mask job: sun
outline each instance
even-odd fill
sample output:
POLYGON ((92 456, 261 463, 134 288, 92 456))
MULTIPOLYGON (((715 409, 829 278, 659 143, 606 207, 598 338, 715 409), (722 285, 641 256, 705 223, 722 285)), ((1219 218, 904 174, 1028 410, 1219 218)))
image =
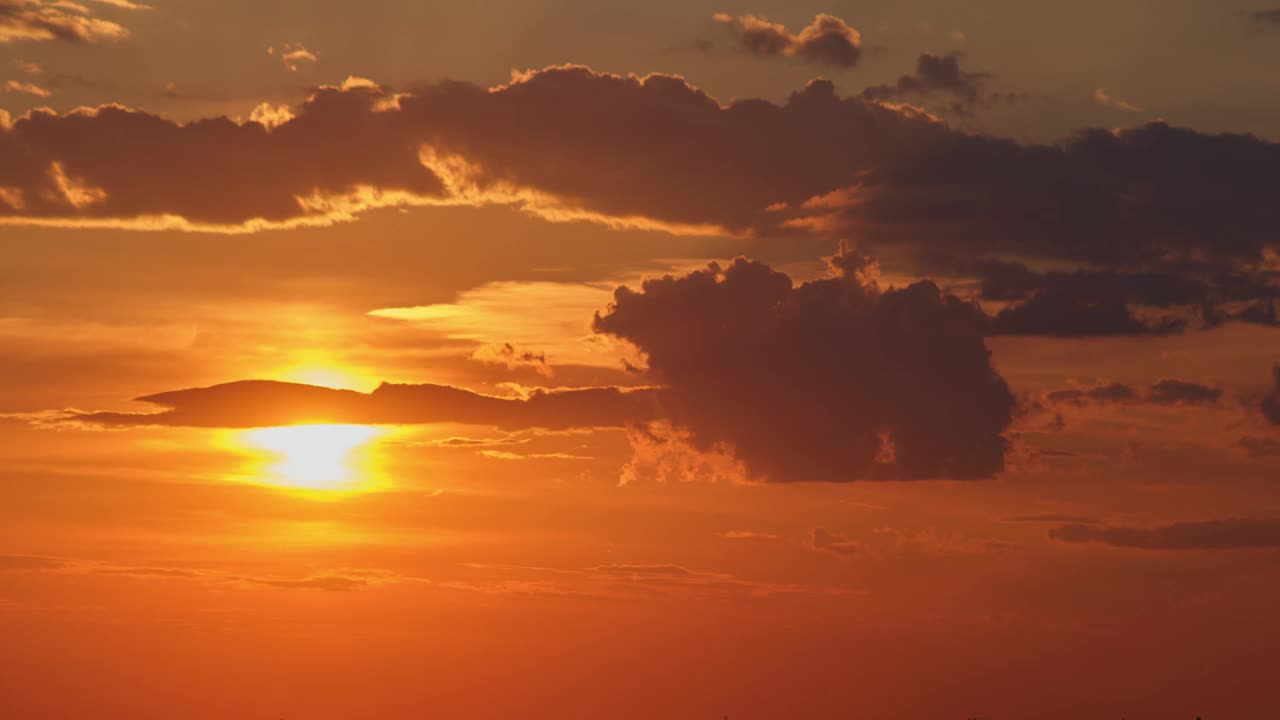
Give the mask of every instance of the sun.
POLYGON ((246 431, 240 437, 239 443, 256 451, 267 463, 255 476, 257 481, 279 487, 323 491, 353 490, 368 485, 375 474, 368 452, 376 439, 388 432, 384 428, 361 425, 317 424, 264 428, 246 431))

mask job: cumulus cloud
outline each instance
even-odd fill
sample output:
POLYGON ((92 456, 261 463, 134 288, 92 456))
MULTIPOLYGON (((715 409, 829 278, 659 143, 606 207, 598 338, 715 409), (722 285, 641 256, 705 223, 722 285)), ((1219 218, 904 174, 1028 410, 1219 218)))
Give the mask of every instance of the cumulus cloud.
POLYGON ((994 100, 1012 97, 1007 95, 987 95, 983 88, 991 77, 988 73, 963 71, 960 66, 960 56, 956 54, 941 56, 922 53, 918 58, 914 73, 900 76, 895 84, 874 86, 865 89, 862 94, 863 99, 875 101, 924 98, 944 96, 948 99, 942 109, 948 112, 967 114, 979 105, 994 100))
MULTIPOLYGON (((1056 145, 1033 145, 954 130, 923 111, 838 96, 830 82, 816 80, 780 104, 751 98, 724 104, 673 75, 618 76, 570 66, 520 73, 498 88, 446 81, 400 93, 354 77, 339 87, 321 87, 297 108, 261 107, 245 123, 218 117, 184 124, 117 106, 69 112, 34 111, 0 125, 0 187, 11 201, 0 203, 0 222, 238 231, 349 220, 370 207, 505 203, 552 220, 590 220, 614 226, 660 228, 674 232, 772 236, 791 234, 862 238, 868 245, 948 252, 955 257, 1017 257, 1061 261, 1128 273, 1139 286, 1145 275, 1171 274, 1196 280, 1245 273, 1274 292, 1275 278, 1263 278, 1280 228, 1280 205, 1273 201, 1280 174, 1280 146, 1251 136, 1205 134, 1156 123, 1125 130, 1086 130, 1056 145)), ((1146 289, 1098 295, 1085 280, 1048 280, 995 327, 999 332, 1066 334, 1167 332, 1178 326, 1139 318, 1121 306, 1146 289)), ((1222 309, 1238 319, 1267 321, 1266 307, 1247 311, 1222 309)), ((1209 302, 1233 285, 1210 285, 1209 302)))
POLYGON ((1186 522, 1150 528, 1070 524, 1051 529, 1049 534, 1052 539, 1066 543, 1102 543, 1114 546, 1150 550, 1212 550, 1280 548, 1280 519, 1224 519, 1199 522, 1186 522))
MULTIPOLYGON (((70 2, 49 2, 45 0, 0 0, 0 45, 17 41, 45 41, 58 40, 77 43, 87 43, 119 39, 129 36, 129 31, 123 26, 114 22, 94 17, 86 6, 70 2)), ((97 0, 106 4, 122 7, 133 3, 97 0)))
POLYGON ((829 14, 818 14, 810 24, 797 33, 790 32, 785 26, 751 15, 736 17, 718 12, 713 19, 729 28, 741 48, 749 53, 764 57, 797 57, 810 62, 845 68, 856 66, 862 58, 861 34, 840 18, 829 14))
POLYGON ((665 417, 685 434, 680 437, 699 451, 732 453, 754 477, 772 481, 849 481, 863 479, 984 478, 1001 470, 1014 401, 1006 384, 994 370, 981 332, 982 316, 975 306, 944 294, 927 281, 886 291, 847 270, 868 265, 839 256, 833 264, 834 276, 796 286, 789 277, 762 264, 739 258, 726 268, 716 264, 683 276, 647 280, 639 290, 620 287, 610 308, 595 319, 595 330, 632 342, 643 354, 665 417))

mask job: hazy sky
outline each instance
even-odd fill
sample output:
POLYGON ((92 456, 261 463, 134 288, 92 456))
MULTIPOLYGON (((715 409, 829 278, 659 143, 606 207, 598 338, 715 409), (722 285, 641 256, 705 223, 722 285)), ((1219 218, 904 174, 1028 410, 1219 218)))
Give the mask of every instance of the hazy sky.
POLYGON ((1274 707, 1280 546, 1280 8, 1263 2, 772 2, 245 2, 0 0, 0 668, 0 716, 121 718, 584 717, 664 718, 1263 717, 1274 707))

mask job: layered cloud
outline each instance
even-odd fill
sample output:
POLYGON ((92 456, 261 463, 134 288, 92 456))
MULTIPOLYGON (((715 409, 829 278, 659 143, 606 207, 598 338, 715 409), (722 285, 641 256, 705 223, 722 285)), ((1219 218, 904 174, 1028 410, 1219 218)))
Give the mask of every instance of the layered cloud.
POLYGON ((1085 524, 1068 524, 1050 530, 1050 538, 1067 543, 1102 543, 1114 546, 1150 550, 1214 550, 1280 548, 1280 519, 1224 519, 1199 522, 1185 522, 1151 528, 1123 527, 1085 524))
POLYGON ((508 203, 555 220, 579 219, 676 231, 764 236, 797 233, 854 238, 965 257, 1018 255, 1117 269, 1172 272, 1191 277, 1268 268, 1280 222, 1280 146, 1251 136, 1206 134, 1155 123, 1121 131, 1086 130, 1057 145, 1034 145, 957 131, 919 111, 836 95, 831 82, 815 81, 780 104, 750 98, 724 105, 676 76, 614 76, 579 67, 554 67, 519 75, 499 88, 446 81, 398 94, 361 79, 319 89, 299 107, 258 112, 247 122, 215 118, 184 124, 114 105, 60 115, 38 110, 0 126, 0 222, 240 230, 345 220, 368 208, 443 203, 508 203))
MULTIPOLYGON (((87 6, 71 2, 49 2, 45 0, 0 0, 0 45, 19 41, 47 41, 56 40, 78 43, 88 43, 121 39, 129 35, 128 29, 116 22, 94 17, 87 6)), ((101 4, 111 5, 123 9, 147 9, 143 6, 121 0, 96 0, 101 4)))
POLYGON ((900 289, 881 290, 874 282, 874 265, 858 254, 847 251, 833 260, 834 277, 800 284, 762 264, 740 259, 725 268, 715 264, 684 276, 647 280, 639 290, 620 287, 610 308, 596 318, 595 330, 629 341, 643 352, 666 419, 688 432, 682 438, 702 452, 731 451, 754 477, 775 480, 851 481, 861 479, 983 478, 1001 470, 1014 401, 1006 384, 994 370, 982 335, 982 316, 975 306, 944 294, 926 281, 900 289))
POLYGON ((730 29, 737 44, 742 50, 761 57, 795 57, 814 63, 846 68, 857 66, 862 56, 861 34, 840 18, 827 14, 817 14, 812 22, 798 33, 792 33, 783 25, 752 15, 736 17, 718 12, 713 19, 730 29))

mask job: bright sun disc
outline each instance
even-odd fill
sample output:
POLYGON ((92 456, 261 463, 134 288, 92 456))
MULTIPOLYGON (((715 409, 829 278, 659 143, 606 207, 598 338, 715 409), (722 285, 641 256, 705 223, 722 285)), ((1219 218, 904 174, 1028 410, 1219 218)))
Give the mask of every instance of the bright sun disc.
POLYGON ((363 462, 364 452, 372 441, 386 432, 383 428, 359 425, 320 424, 265 428, 248 431, 243 436, 244 443, 271 456, 271 463, 264 471, 263 481, 276 486, 318 490, 333 490, 346 489, 361 481, 368 472, 363 462))

